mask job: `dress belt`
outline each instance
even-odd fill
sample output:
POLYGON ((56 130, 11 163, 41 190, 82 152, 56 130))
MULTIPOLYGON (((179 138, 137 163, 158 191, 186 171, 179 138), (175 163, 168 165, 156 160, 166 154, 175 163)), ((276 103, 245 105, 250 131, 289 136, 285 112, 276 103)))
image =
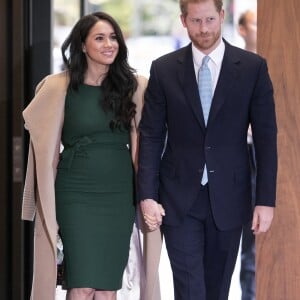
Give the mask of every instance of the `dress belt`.
POLYGON ((62 158, 64 158, 65 154, 69 153, 69 155, 67 155, 69 160, 68 165, 68 169, 70 169, 72 165, 74 158, 76 154, 80 154, 81 157, 85 157, 87 158, 89 157, 88 153, 85 148, 88 145, 93 144, 114 145, 122 146, 123 145, 128 151, 129 147, 128 140, 126 141, 124 137, 124 141, 105 141, 105 136, 106 135, 103 134, 99 135, 83 136, 73 140, 75 141, 66 145, 62 154, 62 158))

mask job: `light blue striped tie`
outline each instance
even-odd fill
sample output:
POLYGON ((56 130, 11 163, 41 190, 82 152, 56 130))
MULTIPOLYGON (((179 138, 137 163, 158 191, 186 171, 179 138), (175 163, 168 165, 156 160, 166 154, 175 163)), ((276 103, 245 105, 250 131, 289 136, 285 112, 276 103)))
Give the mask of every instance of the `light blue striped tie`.
MULTIPOLYGON (((198 82, 199 92, 202 108, 203 113, 204 117, 205 125, 207 125, 208 118, 212 100, 212 82, 211 73, 208 67, 209 56, 205 56, 202 61, 202 64, 199 70, 198 78, 198 82)), ((206 165, 205 163, 203 175, 201 182, 202 185, 205 185, 208 181, 207 170, 206 165)))

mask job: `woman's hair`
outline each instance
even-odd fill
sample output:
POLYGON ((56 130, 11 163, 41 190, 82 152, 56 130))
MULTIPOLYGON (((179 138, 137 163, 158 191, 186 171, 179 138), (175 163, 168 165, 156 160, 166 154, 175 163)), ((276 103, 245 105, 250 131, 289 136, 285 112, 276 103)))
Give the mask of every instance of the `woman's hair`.
MULTIPOLYGON (((209 0, 180 0, 179 5, 180 5, 180 9, 183 16, 186 16, 187 14, 187 7, 189 3, 196 3, 205 2, 209 0)), ((218 13, 220 13, 222 9, 223 5, 223 1, 221 0, 213 0, 214 3, 218 13)))
POLYGON ((135 70, 128 65, 128 52, 121 29, 117 22, 109 15, 103 12, 95 12, 81 18, 74 26, 70 34, 64 42, 61 48, 64 63, 66 68, 69 73, 70 78, 69 89, 78 90, 79 85, 84 82, 84 76, 88 66, 85 54, 82 47, 91 29, 100 19, 110 23, 114 30, 119 47, 118 53, 113 63, 109 66, 109 70, 101 85, 104 94, 104 98, 102 102, 102 106, 105 112, 114 111, 114 118, 109 124, 111 129, 130 128, 131 121, 135 114, 135 110, 136 106, 132 100, 133 95, 137 88, 137 80, 135 76, 135 70))

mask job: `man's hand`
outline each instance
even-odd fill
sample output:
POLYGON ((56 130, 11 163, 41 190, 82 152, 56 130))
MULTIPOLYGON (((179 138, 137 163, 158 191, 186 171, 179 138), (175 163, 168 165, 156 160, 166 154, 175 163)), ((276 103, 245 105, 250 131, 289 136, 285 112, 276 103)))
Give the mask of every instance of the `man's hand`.
POLYGON ((150 231, 153 231, 159 228, 159 227, 162 223, 162 217, 165 216, 165 212, 162 206, 152 199, 146 199, 142 201, 141 200, 140 205, 141 209, 144 220, 148 227, 150 231))
POLYGON ((264 232, 267 232, 269 228, 270 228, 274 213, 274 207, 262 206, 256 206, 254 210, 252 225, 252 229, 254 234, 257 235, 264 232))

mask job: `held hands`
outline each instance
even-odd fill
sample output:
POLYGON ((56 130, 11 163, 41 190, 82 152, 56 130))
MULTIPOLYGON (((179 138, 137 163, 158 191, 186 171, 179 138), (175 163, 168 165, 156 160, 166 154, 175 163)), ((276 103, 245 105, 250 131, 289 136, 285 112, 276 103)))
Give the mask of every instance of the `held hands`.
POLYGON ((165 216, 165 212, 162 206, 152 199, 146 199, 142 201, 141 200, 140 205, 141 209, 144 220, 150 231, 153 231, 158 229, 162 223, 162 217, 165 216))
POLYGON ((267 232, 269 228, 270 228, 274 213, 274 207, 262 206, 256 206, 254 210, 252 225, 252 229, 254 234, 257 235, 264 232, 267 232))

